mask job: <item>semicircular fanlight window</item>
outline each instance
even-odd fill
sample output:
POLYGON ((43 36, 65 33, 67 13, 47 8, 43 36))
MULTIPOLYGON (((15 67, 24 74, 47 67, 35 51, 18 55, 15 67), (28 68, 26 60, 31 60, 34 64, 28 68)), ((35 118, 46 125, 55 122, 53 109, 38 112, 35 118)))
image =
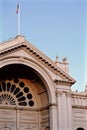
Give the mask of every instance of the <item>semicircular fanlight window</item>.
POLYGON ((28 87, 26 83, 23 79, 23 81, 17 78, 15 78, 11 80, 2 81, 0 84, 0 104, 9 105, 15 105, 24 106, 28 106, 33 107, 34 105, 33 96, 31 92, 30 93, 29 85, 28 87))

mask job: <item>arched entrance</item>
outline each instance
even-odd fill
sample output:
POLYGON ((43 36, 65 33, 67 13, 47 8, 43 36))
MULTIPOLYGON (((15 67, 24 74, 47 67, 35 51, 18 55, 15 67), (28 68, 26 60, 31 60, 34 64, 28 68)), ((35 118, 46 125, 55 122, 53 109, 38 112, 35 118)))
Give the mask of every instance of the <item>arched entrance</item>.
POLYGON ((27 66, 20 64, 11 64, 5 66, 0 69, 0 118, 0 126, 2 125, 4 129, 9 130, 4 126, 9 125, 12 130, 37 130, 42 129, 44 130, 50 126, 49 123, 49 102, 48 93, 45 85, 35 70, 27 66))
POLYGON ((84 129, 80 127, 75 130, 84 130, 84 129))

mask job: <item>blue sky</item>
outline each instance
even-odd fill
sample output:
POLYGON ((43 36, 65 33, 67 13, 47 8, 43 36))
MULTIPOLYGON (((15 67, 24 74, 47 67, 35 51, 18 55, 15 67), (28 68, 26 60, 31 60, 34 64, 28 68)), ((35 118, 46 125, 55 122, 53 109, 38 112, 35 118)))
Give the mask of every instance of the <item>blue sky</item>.
MULTIPOLYGON (((72 86, 72 89, 81 91, 85 89, 85 85, 87 82, 87 53, 87 4, 86 0, 20 0, 21 4, 21 34, 25 36, 28 41, 30 41, 30 42, 44 53, 53 60, 55 61, 56 54, 57 55, 58 55, 61 62, 63 57, 67 57, 69 62, 70 74, 70 75, 77 80, 76 84, 72 86)), ((0 42, 3 42, 12 38, 14 38, 17 34, 17 16, 16 11, 17 5, 19 1, 17 0, 11 1, 13 0, 0 0, 0 42)))

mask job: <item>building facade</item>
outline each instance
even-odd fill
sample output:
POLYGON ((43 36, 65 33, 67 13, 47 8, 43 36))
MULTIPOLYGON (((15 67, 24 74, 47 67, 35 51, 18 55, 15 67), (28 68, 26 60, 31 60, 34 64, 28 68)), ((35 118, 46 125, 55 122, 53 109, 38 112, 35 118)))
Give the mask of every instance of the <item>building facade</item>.
POLYGON ((12 40, 0 44, 0 130, 87 130, 87 89, 83 92, 72 92, 71 87, 76 81, 69 75, 69 71, 67 59, 65 58, 60 62, 57 56, 55 62, 45 55, 26 40, 24 36, 19 35, 12 40))

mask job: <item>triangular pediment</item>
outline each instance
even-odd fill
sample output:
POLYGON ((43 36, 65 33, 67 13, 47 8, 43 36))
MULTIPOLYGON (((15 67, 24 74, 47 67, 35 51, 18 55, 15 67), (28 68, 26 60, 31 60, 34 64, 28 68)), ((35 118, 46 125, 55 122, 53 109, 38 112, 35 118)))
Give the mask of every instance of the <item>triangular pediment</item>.
MULTIPOLYGON (((58 79, 60 79, 59 82, 68 82, 72 84, 76 83, 75 82, 75 81, 71 76, 64 72, 61 68, 56 65, 54 61, 53 61, 39 50, 35 47, 29 42, 26 40, 24 36, 18 35, 20 36, 18 36, 11 40, 4 43, 1 43, 0 46, 0 58, 4 56, 5 55, 10 55, 8 54, 13 53, 19 51, 20 51, 20 53, 24 55, 28 55, 31 56, 37 60, 45 66, 54 73, 56 74, 57 72, 57 76, 58 74, 60 78, 58 79)), ((57 82, 57 80, 54 81, 57 82)))

